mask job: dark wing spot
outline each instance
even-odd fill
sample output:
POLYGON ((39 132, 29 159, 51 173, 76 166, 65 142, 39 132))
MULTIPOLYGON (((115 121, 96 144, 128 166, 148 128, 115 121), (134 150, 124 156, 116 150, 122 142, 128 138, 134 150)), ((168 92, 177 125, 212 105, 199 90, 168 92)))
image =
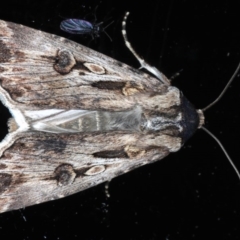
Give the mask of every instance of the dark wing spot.
POLYGON ((12 56, 10 49, 6 46, 4 42, 0 40, 0 63, 8 62, 9 60, 12 56))
POLYGON ((54 178, 56 179, 59 186, 65 186, 70 184, 74 182, 76 175, 76 174, 72 166, 73 165, 67 164, 62 164, 56 168, 54 172, 54 178))
POLYGON ((4 169, 7 168, 7 165, 3 164, 0 164, 0 169, 4 169))
POLYGON ((76 63, 75 59, 73 55, 70 51, 64 50, 59 50, 56 57, 56 63, 54 64, 54 68, 58 73, 62 74, 66 74, 70 72, 76 63))
POLYGON ((111 150, 111 151, 109 150, 105 151, 97 152, 93 154, 94 157, 103 158, 128 158, 128 156, 124 149, 120 149, 122 150, 111 150))
POLYGON ((44 149, 44 151, 45 153, 52 152, 56 154, 60 154, 64 152, 67 146, 67 144, 64 140, 52 137, 53 138, 48 138, 42 139, 38 141, 34 142, 33 150, 34 149, 44 149))
POLYGON ((95 87, 100 89, 113 90, 122 90, 123 86, 124 88, 126 83, 125 82, 121 82, 105 81, 97 81, 99 82, 94 82, 92 85, 92 87, 95 87))
POLYGON ((10 174, 4 173, 0 173, 0 194, 7 190, 10 185, 11 185, 12 179, 12 175, 10 174))

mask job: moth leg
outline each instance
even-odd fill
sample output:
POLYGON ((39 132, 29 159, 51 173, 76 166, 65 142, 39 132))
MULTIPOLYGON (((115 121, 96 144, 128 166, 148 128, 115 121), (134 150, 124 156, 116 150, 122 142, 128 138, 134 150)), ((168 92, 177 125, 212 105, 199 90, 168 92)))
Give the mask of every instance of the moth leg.
POLYGON ((122 22, 122 33, 126 47, 129 49, 139 62, 141 66, 140 68, 144 68, 145 69, 151 73, 160 80, 163 84, 170 85, 170 80, 162 73, 156 68, 148 64, 144 59, 139 56, 133 48, 128 40, 127 36, 126 27, 126 21, 129 14, 127 11, 122 22))
POLYGON ((171 76, 170 79, 171 81, 180 76, 180 75, 183 70, 184 69, 180 69, 180 70, 171 76))
POLYGON ((112 180, 110 180, 106 182, 105 183, 105 192, 106 198, 110 198, 109 187, 110 182, 112 180))

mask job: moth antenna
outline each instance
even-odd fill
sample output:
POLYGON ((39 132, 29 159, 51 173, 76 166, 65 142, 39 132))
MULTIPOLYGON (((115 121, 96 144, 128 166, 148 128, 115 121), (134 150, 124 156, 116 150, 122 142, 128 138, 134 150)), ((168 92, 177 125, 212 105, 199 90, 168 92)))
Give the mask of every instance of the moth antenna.
MULTIPOLYGON (((235 171, 239 179, 240 179, 240 174, 237 168, 234 164, 232 160, 228 154, 226 150, 218 138, 212 133, 209 130, 202 126, 203 122, 201 123, 200 124, 200 128, 202 129, 212 137, 218 144, 227 158, 230 163, 235 171)), ((200 113, 205 111, 210 108, 220 100, 226 91, 229 86, 232 82, 236 76, 240 68, 240 62, 239 64, 232 76, 220 94, 214 101, 201 110, 200 109, 200 113)))
POLYGON ((232 82, 236 76, 240 68, 240 62, 237 68, 230 79, 225 87, 217 98, 211 103, 201 110, 204 112, 208 109, 210 108, 218 102, 222 97, 226 91, 229 86, 232 82))
POLYGON ((227 158, 230 163, 235 171, 239 179, 240 179, 240 174, 237 168, 231 159, 226 150, 218 138, 207 129, 206 128, 202 126, 201 129, 202 129, 214 139, 218 144, 227 158))
POLYGON ((122 22, 122 33, 126 47, 129 49, 139 62, 141 66, 140 69, 143 68, 150 72, 151 73, 159 79, 163 84, 170 85, 170 80, 162 73, 156 68, 152 66, 151 66, 147 63, 146 63, 144 59, 139 56, 133 48, 128 40, 127 35, 126 28, 126 24, 127 18, 130 13, 128 12, 127 11, 122 22))

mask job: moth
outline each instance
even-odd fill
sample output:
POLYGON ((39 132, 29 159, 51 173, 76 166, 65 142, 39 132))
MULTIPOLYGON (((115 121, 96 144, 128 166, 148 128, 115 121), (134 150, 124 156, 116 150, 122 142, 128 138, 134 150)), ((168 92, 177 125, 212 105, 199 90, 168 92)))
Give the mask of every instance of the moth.
MULTIPOLYGON (((140 59, 141 65, 153 73, 156 77, 150 75, 74 42, 58 36, 6 21, 0 21, 0 100, 9 110, 12 116, 9 122, 9 132, 0 145, 0 213, 64 197, 94 186, 146 164, 162 159, 172 152, 178 151, 183 145, 204 122, 204 117, 201 110, 196 110, 193 106, 176 87, 170 85, 170 81, 160 72, 155 68, 150 66, 140 59)), ((126 44, 131 47, 125 36, 126 44)))

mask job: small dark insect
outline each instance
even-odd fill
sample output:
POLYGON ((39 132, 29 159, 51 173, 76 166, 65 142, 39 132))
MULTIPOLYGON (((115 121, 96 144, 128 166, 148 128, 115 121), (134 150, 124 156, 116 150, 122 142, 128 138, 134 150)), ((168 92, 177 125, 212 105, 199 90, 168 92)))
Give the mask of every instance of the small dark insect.
POLYGON ((73 34, 79 34, 83 35, 84 34, 88 34, 92 36, 93 38, 95 37, 99 37, 99 35, 101 32, 105 32, 106 35, 111 39, 110 37, 105 31, 105 28, 109 26, 112 22, 109 24, 104 28, 101 26, 103 23, 104 22, 96 23, 92 23, 88 21, 79 19, 67 19, 63 21, 62 21, 60 25, 61 30, 73 34))

